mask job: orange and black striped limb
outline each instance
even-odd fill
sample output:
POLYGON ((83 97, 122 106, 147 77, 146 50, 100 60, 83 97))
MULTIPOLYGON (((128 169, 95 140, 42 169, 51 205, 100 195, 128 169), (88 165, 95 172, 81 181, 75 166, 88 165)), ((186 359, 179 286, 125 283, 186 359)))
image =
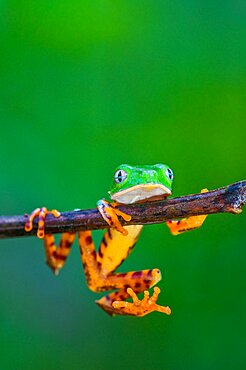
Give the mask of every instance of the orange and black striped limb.
MULTIPOLYGON (((193 230, 198 228, 201 227, 207 216, 208 215, 199 215, 195 216, 191 216, 187 218, 184 218, 180 220, 167 220, 166 224, 170 230, 173 235, 178 235, 184 232, 193 230)), ((209 192, 206 188, 201 190, 201 194, 209 192)))
POLYGON ((45 227, 46 215, 51 214, 57 218, 60 217, 60 212, 56 210, 49 211, 45 206, 41 208, 36 208, 30 215, 28 219, 25 224, 25 229, 27 232, 32 230, 33 226, 33 221, 36 216, 38 219, 38 226, 37 235, 40 239, 44 239, 44 245, 47 263, 56 275, 58 274, 60 270, 64 265, 67 258, 69 254, 76 235, 76 233, 74 232, 63 233, 58 247, 55 244, 55 240, 53 234, 45 234, 45 227))
POLYGON ((57 276, 60 270, 64 265, 68 256, 69 256, 71 249, 71 247, 74 241, 76 234, 77 233, 64 233, 61 235, 61 239, 58 247, 56 247, 54 237, 52 234, 46 234, 44 237, 44 244, 46 255, 46 259, 47 263, 51 268, 57 276))
POLYGON ((102 199, 97 202, 97 207, 103 218, 108 224, 108 225, 124 235, 127 235, 127 229, 123 227, 122 227, 121 223, 118 218, 118 216, 121 216, 124 220, 125 221, 129 222, 131 220, 131 216, 123 212, 116 208, 115 207, 120 204, 116 202, 110 203, 104 199, 102 199))
POLYGON ((178 235, 184 232, 190 231, 198 228, 201 227, 207 216, 208 215, 200 215, 196 216, 193 216, 176 221, 177 220, 170 220, 166 222, 166 224, 170 230, 173 235, 178 235))
POLYGON ((156 302, 160 293, 160 288, 154 286, 154 292, 151 298, 148 291, 144 291, 144 297, 141 301, 139 299, 134 291, 130 288, 127 289, 127 294, 131 297, 133 302, 117 301, 117 300, 112 303, 112 307, 116 310, 119 310, 121 313, 121 315, 131 315, 141 317, 155 311, 163 313, 170 315, 172 310, 167 306, 163 306, 156 304, 156 302))
POLYGON ((161 274, 159 269, 152 269, 115 274, 114 272, 130 253, 137 240, 139 234, 143 226, 130 226, 126 227, 128 232, 125 236, 113 229, 109 229, 106 233, 97 254, 95 248, 90 231, 79 232, 79 244, 81 252, 81 256, 88 287, 95 292, 101 292, 109 290, 117 290, 105 296, 95 302, 110 315, 125 315, 142 316, 154 311, 170 314, 170 309, 166 307, 157 305, 156 300, 159 293, 158 288, 154 293, 152 298, 146 299, 148 293, 146 292, 143 300, 133 300, 133 303, 125 302, 125 306, 123 303, 127 298, 135 296, 134 294, 143 292, 156 284, 161 278, 161 274), (121 301, 121 305, 117 306, 117 301, 121 301), (115 301, 116 305, 112 305, 115 301))
POLYGON ((60 212, 56 210, 54 210, 48 211, 46 207, 41 207, 43 208, 36 208, 30 215, 25 223, 25 224, 24 228, 27 233, 33 229, 33 222, 34 218, 38 217, 38 227, 37 234, 38 238, 44 238, 45 233, 44 229, 45 219, 48 214, 52 214, 54 217, 59 218, 60 216, 60 212))

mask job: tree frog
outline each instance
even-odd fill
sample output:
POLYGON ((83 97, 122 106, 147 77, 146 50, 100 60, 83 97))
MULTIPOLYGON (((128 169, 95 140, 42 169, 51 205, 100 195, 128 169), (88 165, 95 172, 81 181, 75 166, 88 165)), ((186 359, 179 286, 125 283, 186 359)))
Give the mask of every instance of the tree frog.
MULTIPOLYGON (((137 225, 122 226, 118 217, 123 217, 126 221, 130 221, 131 217, 116 208, 117 204, 129 204, 162 199, 172 194, 173 172, 169 166, 162 164, 134 166, 123 164, 116 168, 109 193, 112 204, 103 199, 98 201, 97 206, 99 211, 110 227, 105 233, 96 253, 90 230, 78 232, 78 238, 82 262, 88 287, 95 292, 113 291, 95 302, 110 315, 128 315, 140 317, 155 311, 169 315, 171 311, 169 307, 157 304, 157 298, 161 290, 156 286, 151 297, 148 290, 161 280, 161 273, 158 268, 122 273, 115 273, 116 270, 130 254, 136 243, 143 226, 137 225), (139 299, 136 294, 144 292, 143 299, 139 299), (125 301, 130 297, 132 302, 125 301)), ((44 244, 47 262, 55 274, 59 273, 69 255, 76 233, 72 232, 62 234, 60 244, 56 247, 53 235, 44 233, 45 218, 49 212, 58 218, 61 214, 56 210, 49 211, 44 207, 35 209, 30 215, 25 225, 25 231, 31 231, 34 218, 38 216, 38 229, 37 236, 44 239, 44 244)), ((171 232, 175 235, 201 226, 207 215, 195 216, 180 220, 171 220, 166 223, 171 232)), ((208 190, 203 188, 202 193, 208 190)))

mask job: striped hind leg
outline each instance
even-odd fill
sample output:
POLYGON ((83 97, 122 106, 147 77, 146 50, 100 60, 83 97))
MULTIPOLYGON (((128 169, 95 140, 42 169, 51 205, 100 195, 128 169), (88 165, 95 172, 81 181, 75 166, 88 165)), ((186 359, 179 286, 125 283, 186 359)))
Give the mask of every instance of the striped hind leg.
POLYGON ((95 302, 110 315, 127 315, 141 317, 155 311, 161 312, 169 315, 171 311, 169 307, 161 306, 156 303, 160 290, 158 287, 154 287, 154 292, 151 298, 148 289, 157 283, 161 278, 160 270, 156 269, 151 270, 145 270, 134 272, 130 272, 123 274, 116 274, 109 277, 109 283, 115 281, 115 287, 122 287, 119 290, 103 297, 95 302), (137 297, 137 293, 145 292, 142 301, 137 297), (132 302, 125 301, 130 297, 132 298, 132 302))
POLYGON ((57 276, 64 265, 68 256, 69 256, 71 249, 71 247, 74 241, 76 234, 77 233, 62 233, 61 238, 58 248, 55 244, 54 237, 52 234, 46 234, 44 237, 44 245, 46 256, 46 261, 48 265, 53 271, 57 276))
POLYGON ((123 315, 142 316, 154 311, 164 312, 169 314, 171 309, 155 304, 159 293, 159 288, 155 288, 153 296, 149 299, 149 294, 146 290, 144 300, 135 299, 136 293, 140 293, 153 286, 161 279, 161 274, 159 269, 143 270, 124 273, 113 273, 125 259, 133 248, 142 228, 139 224, 138 226, 127 226, 128 233, 125 236, 113 229, 108 230, 105 234, 97 254, 95 250, 90 231, 79 232, 79 242, 85 274, 88 286, 92 291, 99 292, 110 290, 118 290, 102 298, 95 302, 110 315, 118 314, 123 315), (131 296, 133 299, 133 303, 124 301, 131 296))
POLYGON ((58 274, 61 268, 63 267, 68 256, 75 238, 76 233, 63 233, 61 237, 60 243, 58 247, 56 247, 53 234, 46 234, 44 229, 45 225, 45 219, 48 214, 53 214, 53 216, 58 217, 60 216, 60 212, 53 210, 49 211, 46 207, 41 207, 43 208, 38 208, 33 211, 30 215, 25 225, 25 231, 31 231, 33 227, 33 222, 36 216, 38 219, 38 228, 37 235, 40 239, 44 239, 44 244, 47 264, 49 265, 55 274, 58 274))

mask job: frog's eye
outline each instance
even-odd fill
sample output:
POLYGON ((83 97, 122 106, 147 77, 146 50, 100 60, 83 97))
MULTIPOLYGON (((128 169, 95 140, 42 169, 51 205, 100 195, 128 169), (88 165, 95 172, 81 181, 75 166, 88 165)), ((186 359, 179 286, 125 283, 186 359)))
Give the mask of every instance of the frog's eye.
POLYGON ((127 172, 126 172, 123 170, 118 170, 115 172, 114 179, 116 183, 120 183, 124 181, 127 177, 127 172))
POLYGON ((165 173, 167 177, 170 181, 172 181, 174 177, 173 171, 169 168, 168 168, 165 173))

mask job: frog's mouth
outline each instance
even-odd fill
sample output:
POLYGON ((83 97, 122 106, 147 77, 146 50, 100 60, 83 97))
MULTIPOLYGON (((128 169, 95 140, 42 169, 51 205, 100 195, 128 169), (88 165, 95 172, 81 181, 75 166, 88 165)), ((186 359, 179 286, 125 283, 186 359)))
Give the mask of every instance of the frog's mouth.
POLYGON ((153 198, 153 200, 167 196, 171 194, 171 190, 163 185, 161 184, 139 184, 141 185, 136 185, 124 190, 122 190, 111 195, 111 199, 124 204, 129 204, 141 201, 146 199, 153 198))

